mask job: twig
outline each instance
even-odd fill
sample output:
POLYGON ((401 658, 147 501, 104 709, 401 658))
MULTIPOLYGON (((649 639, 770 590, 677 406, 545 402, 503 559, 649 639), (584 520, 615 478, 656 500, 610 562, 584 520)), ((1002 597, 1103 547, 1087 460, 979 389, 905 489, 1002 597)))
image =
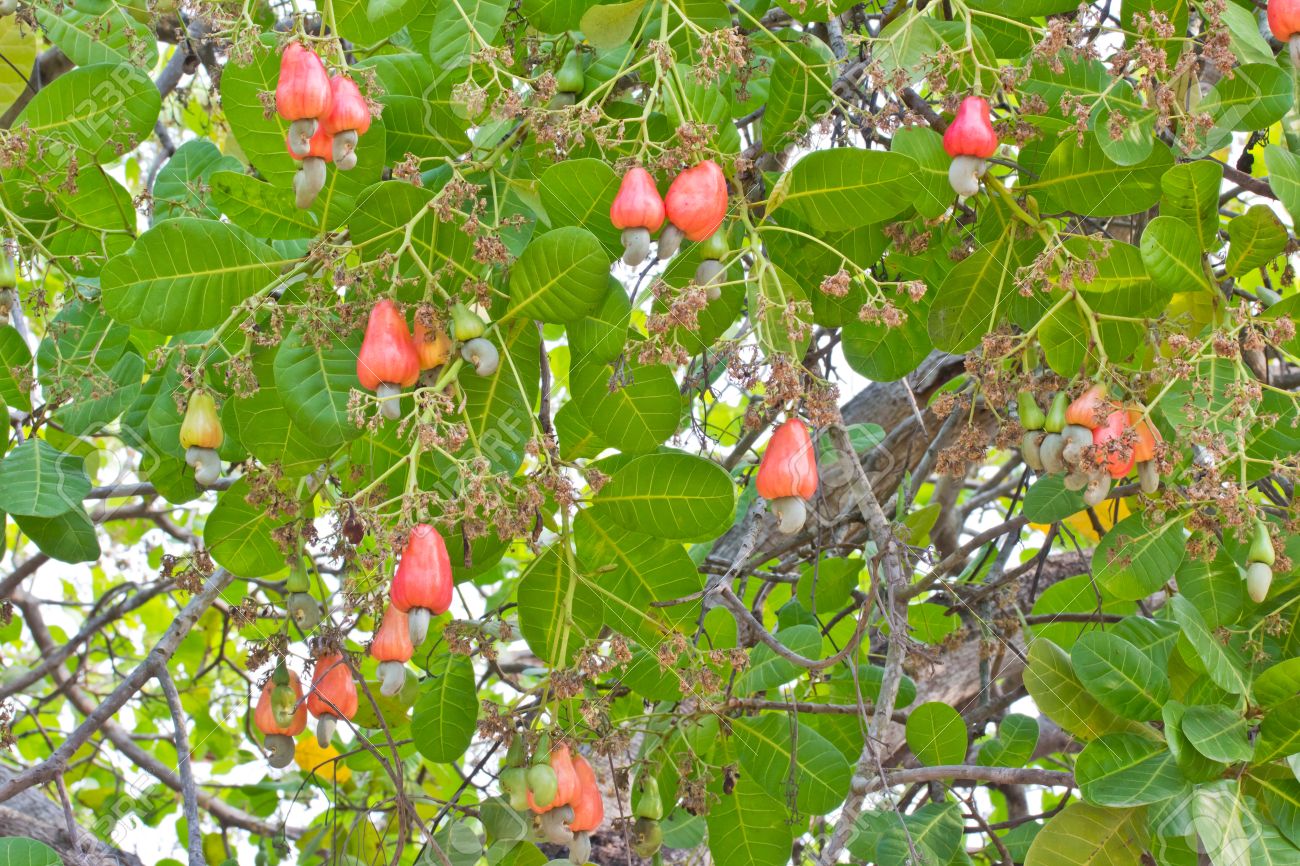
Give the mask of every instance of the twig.
POLYGON ((188 733, 186 727, 187 721, 174 683, 165 664, 160 664, 154 674, 161 687, 172 717, 174 740, 178 758, 179 773, 181 781, 183 808, 187 825, 189 866, 205 866, 206 862, 203 851, 201 827, 199 819, 197 787, 192 767, 188 733))

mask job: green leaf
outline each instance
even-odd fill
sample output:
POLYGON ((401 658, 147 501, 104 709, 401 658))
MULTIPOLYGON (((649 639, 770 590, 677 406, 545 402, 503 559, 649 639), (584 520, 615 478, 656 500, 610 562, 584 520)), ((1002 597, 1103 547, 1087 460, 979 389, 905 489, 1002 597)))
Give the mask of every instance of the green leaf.
POLYGON ((1229 221, 1226 228, 1230 242, 1226 263, 1227 272, 1233 276, 1240 276, 1251 270, 1264 266, 1282 253, 1285 248, 1288 237, 1287 231, 1269 206, 1257 204, 1250 207, 1244 214, 1229 221))
POLYGON ((610 258, 594 234, 574 226, 567 226, 546 233, 534 239, 511 269, 509 284, 510 305, 501 318, 518 316, 550 322, 566 322, 581 319, 600 307, 607 289, 610 258))
POLYGON ((670 368, 660 364, 646 366, 628 365, 622 372, 623 382, 610 390, 615 374, 613 367, 603 364, 577 366, 570 372, 574 401, 596 435, 607 445, 628 453, 642 453, 654 450, 677 431, 682 411, 682 396, 670 368))
POLYGON ((719 465, 707 459, 679 452, 665 452, 645 455, 632 460, 616 472, 595 498, 601 516, 626 528, 670 539, 702 541, 714 539, 730 527, 733 515, 735 492, 731 479, 719 465))
POLYGON ((1102 705, 1122 716, 1140 721, 1160 719, 1162 706, 1169 696, 1169 682, 1167 674, 1156 667, 1146 655, 1131 643, 1113 633, 1094 631, 1082 635, 1071 648, 1071 658, 1076 675, 1102 705))
POLYGON ((103 308, 117 321, 169 334, 212 327, 224 321, 238 304, 270 285, 277 277, 282 260, 275 251, 236 226, 210 220, 179 218, 163 222, 141 235, 128 252, 110 260, 104 268, 101 277, 103 308))
POLYGON ((307 322, 303 320, 287 334, 276 352, 274 364, 275 383, 290 419, 308 436, 325 446, 336 445, 354 439, 364 431, 349 418, 348 403, 351 389, 359 387, 356 369, 362 334, 357 330, 344 337, 339 334, 340 322, 333 320, 307 322))
POLYGON ((142 390, 142 378, 146 368, 145 360, 138 354, 131 353, 122 355, 112 369, 105 373, 91 371, 84 377, 75 381, 69 402, 55 410, 54 417, 67 433, 80 436, 98 432, 124 412, 142 390))
POLYGON ((598 50, 605 51, 615 48, 627 42, 631 35, 648 0, 630 0, 626 2, 597 5, 589 8, 581 18, 580 27, 588 41, 598 50))
POLYGON ((12 516, 54 517, 79 507, 91 487, 90 481, 86 474, 82 458, 59 450, 42 439, 29 439, 8 453, 0 463, 0 509, 12 516))
POLYGON ((713 861, 721 866, 781 866, 788 863, 795 832, 792 824, 778 818, 785 809, 785 805, 770 795, 769 790, 753 779, 742 774, 731 793, 721 792, 711 804, 705 819, 708 830, 708 845, 713 861))
POLYGON ((1084 366, 1089 357, 1089 329, 1081 311, 1075 304, 1067 304, 1056 309, 1042 321, 1039 332, 1039 341, 1050 369, 1062 376, 1071 377, 1084 366))
MULTIPOLYGON (((631 312, 630 300, 621 283, 610 276, 608 289, 601 305, 595 312, 583 319, 566 323, 566 329, 571 357, 571 369, 580 369, 585 366, 611 364, 621 355, 628 336, 631 312)), ((570 164, 560 162, 557 167, 570 164)))
POLYGON ((318 202, 306 210, 297 207, 292 189, 285 187, 277 187, 238 171, 221 170, 213 172, 208 180, 214 205, 234 223, 256 237, 272 240, 291 240, 313 237, 323 229, 322 220, 323 206, 318 202))
MULTIPOLYGON (((802 669, 778 654, 764 643, 760 643, 751 653, 749 666, 735 683, 735 694, 748 695, 780 686, 801 676, 802 669)), ((774 636, 783 646, 804 657, 816 659, 820 657, 822 641, 820 631, 817 626, 804 624, 791 626, 777 631, 774 636)))
MULTIPOLYGON (((463 102, 456 98, 456 88, 466 80, 468 73, 463 69, 453 71, 452 66, 463 66, 468 58, 459 58, 435 70, 427 58, 417 54, 390 54, 370 57, 357 64, 361 68, 374 69, 383 92, 377 98, 383 107, 387 161, 391 163, 402 161, 407 153, 431 157, 455 157, 469 149, 470 142, 466 132, 463 102)), ((410 21, 407 29, 416 47, 433 45, 433 11, 428 6, 420 15, 410 21)), ((494 0, 484 0, 479 11, 479 25, 487 25, 487 15, 499 4, 494 0)), ((456 35, 450 27, 445 33, 448 37, 456 35)))
POLYGON ((564 550, 564 540, 552 545, 533 561, 521 578, 517 592, 520 632, 533 652, 545 661, 558 665, 568 664, 587 639, 598 634, 602 621, 602 605, 600 599, 572 568, 564 550))
POLYGON ((1148 224, 1141 237, 1140 248, 1143 261, 1149 275, 1157 287, 1170 292, 1195 290, 1209 288, 1201 262, 1201 252, 1196 231, 1184 221, 1171 216, 1158 216, 1148 224))
POLYGON ((1265 147, 1264 153, 1265 161, 1269 176, 1269 185, 1291 216, 1294 224, 1300 214, 1300 158, 1278 145, 1270 144, 1265 147))
POLYGON ((901 153, 848 148, 837 148, 810 152, 792 167, 772 195, 777 208, 789 208, 819 231, 841 231, 887 220, 906 209, 922 189, 917 176, 919 167, 915 159, 901 153))
POLYGON ((802 358, 811 337, 811 307, 800 282, 775 265, 765 262, 759 267, 750 270, 746 286, 747 305, 753 317, 760 344, 768 356, 779 354, 794 360, 802 358))
POLYGON ((959 713, 948 704, 936 701, 922 704, 908 714, 906 726, 906 739, 909 747, 918 761, 928 766, 952 765, 964 763, 968 742, 966 726, 959 713))
POLYGON ((912 201, 919 215, 927 219, 933 219, 943 214, 951 204, 954 194, 948 179, 948 172, 951 161, 942 145, 942 135, 922 125, 902 128, 894 134, 891 144, 891 152, 911 157, 916 162, 918 185, 912 201))
POLYGON ((1199 786, 1194 790, 1192 804, 1192 822, 1202 846, 1215 866, 1228 866, 1251 863, 1250 848, 1252 831, 1258 822, 1245 798, 1238 780, 1222 780, 1199 786))
POLYGON ((999 306, 1017 295, 1015 276, 1020 260, 1022 244, 1012 243, 1011 231, 995 242, 981 247, 950 270, 939 287, 930 309, 928 324, 929 334, 936 348, 953 353, 962 353, 974 348, 996 323, 999 306))
POLYGON ((1022 510, 1025 517, 1036 523, 1048 524, 1063 520, 1083 510, 1082 491, 1069 491, 1063 485, 1064 478, 1060 475, 1045 475, 1038 478, 1025 494, 1022 510))
POLYGON ((252 491, 247 480, 241 478, 231 487, 219 495, 217 504, 207 518, 203 532, 205 545, 215 561, 239 577, 253 578, 267 576, 283 569, 286 564, 285 554, 274 541, 272 534, 281 523, 261 504, 253 505, 246 500, 252 491))
POLYGON ((1115 733, 1106 735, 1087 745, 1076 761, 1075 772, 1083 798, 1092 805, 1121 807, 1147 805, 1177 796, 1188 788, 1188 783, 1182 776, 1172 755, 1162 743, 1136 734, 1115 733))
POLYGON ((1188 599, 1176 595, 1168 602, 1168 607, 1179 624, 1188 643, 1204 664, 1210 679, 1221 688, 1233 694, 1247 694, 1249 690, 1244 661, 1234 648, 1222 644, 1216 635, 1210 631, 1201 615, 1188 599))
POLYGON ((982 766, 1023 767, 1031 760, 1040 736, 1039 724, 1036 718, 1016 713, 1012 713, 1005 716, 999 724, 997 736, 984 741, 979 748, 978 763, 982 766))
POLYGON ((1274 707, 1300 695, 1300 656, 1278 662, 1265 669, 1256 676, 1253 685, 1253 695, 1258 704, 1265 707, 1274 707))
POLYGON ((340 34, 356 43, 371 44, 382 41, 400 30, 406 22, 421 5, 417 0, 332 0, 332 7, 340 34))
POLYGON ((1132 866, 1141 860, 1148 835, 1144 810, 1096 807, 1085 803, 1072 803, 1052 818, 1035 838, 1024 861, 1024 866, 1071 866, 1078 863, 1093 866, 1132 866))
POLYGON ((1028 656, 1029 664, 1024 676, 1025 686, 1040 710, 1065 730, 1081 740, 1090 741, 1108 733, 1129 731, 1138 732, 1144 729, 1140 724, 1120 717, 1097 701, 1075 674, 1069 655, 1049 640, 1037 638, 1030 644, 1028 656))
POLYGON ((220 212, 209 203, 209 190, 212 176, 217 171, 235 172, 241 169, 239 161, 233 157, 223 156, 215 144, 205 139, 194 139, 181 145, 158 173, 153 189, 153 223, 180 216, 192 216, 216 219, 220 212))
POLYGON ((1220 78, 1198 107, 1198 111, 1208 113, 1214 120, 1215 126, 1209 135, 1210 146, 1215 146, 1227 131, 1246 131, 1266 128, 1282 118, 1292 105, 1291 77, 1272 60, 1266 63, 1250 63, 1235 67, 1233 76, 1220 78))
POLYGON ((1226 552, 1220 549, 1213 560, 1207 561, 1197 558, 1185 558, 1176 573, 1176 580, 1180 593, 1190 601, 1202 615, 1208 627, 1212 629, 1231 624, 1239 619, 1245 607, 1247 597, 1239 569, 1226 552))
POLYGON ((101 551, 94 526, 85 510, 79 504, 74 508, 52 517, 13 515, 18 528, 31 539, 42 552, 56 560, 69 563, 94 562, 100 558, 101 551))
POLYGON ((417 48, 427 55, 436 68, 453 68, 469 64, 471 56, 495 41, 511 5, 503 0, 476 0, 472 3, 461 0, 439 0, 433 5, 436 9, 427 45, 416 44, 417 48))
POLYGON ((0 64, 0 112, 6 111, 27 87, 26 77, 33 67, 36 56, 36 33, 32 28, 20 24, 15 15, 0 17, 0 52, 10 63, 0 64))
POLYGON ((940 803, 930 802, 899 820, 897 814, 887 814, 884 823, 888 824, 880 834, 875 846, 875 862, 881 864, 908 863, 917 866, 936 866, 956 863, 954 856, 962 846, 963 830, 962 814, 957 804, 952 802, 940 803), (921 857, 915 860, 910 853, 915 850, 921 857))
POLYGON ((150 28, 133 17, 126 6, 109 0, 78 0, 55 8, 36 5, 32 10, 46 37, 63 51, 76 66, 83 67, 99 64, 118 64, 138 66, 147 69, 152 68, 158 59, 157 40, 150 28))
POLYGON ((670 631, 694 624, 698 616, 698 605, 680 604, 665 608, 652 607, 652 602, 678 599, 700 591, 702 579, 696 567, 680 544, 665 541, 596 518, 597 509, 587 509, 579 513, 574 524, 578 558, 583 568, 582 581, 602 601, 607 626, 621 633, 633 637, 646 646, 658 646, 670 631))
POLYGON ((55 851, 44 844, 33 839, 20 837, 0 839, 0 864, 7 866, 63 866, 63 861, 55 851))
POLYGON ((1159 200, 1161 176, 1173 165, 1173 155, 1168 146, 1158 142, 1149 157, 1137 165, 1122 166, 1107 157, 1093 135, 1087 135, 1081 147, 1073 137, 1068 137, 1055 147, 1039 180, 1023 188, 1038 195, 1044 211, 1051 213, 1076 213, 1094 217, 1121 216, 1146 210, 1159 200))
POLYGON ((896 304, 906 318, 899 326, 891 327, 883 323, 862 322, 856 318, 843 324, 841 332, 843 351, 849 367, 875 382, 897 381, 919 367, 934 347, 928 331, 928 321, 932 296, 928 292, 918 303, 903 298, 896 304))
POLYGON ((0 325, 0 401, 24 413, 31 411, 32 407, 29 394, 31 383, 31 366, 32 356, 27 344, 15 328, 7 325, 0 325))
POLYGON ((1300 753, 1300 698, 1292 698, 1282 703, 1272 707, 1260 726, 1254 757, 1255 763, 1263 763, 1300 753))
MULTIPOLYGON (((779 149, 791 137, 800 133, 809 125, 831 110, 833 106, 829 96, 835 59, 826 43, 815 36, 784 31, 776 37, 782 40, 782 47, 774 50, 776 60, 772 67, 768 97, 761 123, 761 135, 765 147, 779 149)), ((867 154, 866 150, 852 150, 856 153, 867 154)), ((862 207, 865 201, 858 201, 857 206, 862 207)))
POLYGON ((112 368, 127 347, 130 329, 113 321, 99 306, 79 299, 67 301, 54 319, 38 347, 37 356, 42 383, 48 386, 60 379, 92 375, 92 367, 100 372, 105 372, 112 368))
POLYGON ((25 126, 32 134, 32 146, 41 148, 35 164, 51 170, 61 169, 75 158, 79 163, 105 164, 115 161, 138 142, 150 136, 161 107, 161 97, 156 85, 143 70, 127 64, 102 63, 73 69, 43 86, 13 122, 14 130, 25 126))
POLYGON ((1248 738, 1249 726, 1245 718, 1226 707, 1215 705, 1188 706, 1184 712, 1181 725, 1182 732, 1200 753, 1211 760, 1226 763, 1248 762, 1253 754, 1253 748, 1248 738))
POLYGON ((1181 519, 1169 519, 1157 526, 1150 526, 1145 514, 1136 512, 1114 526, 1102 539, 1093 553, 1092 566, 1097 582, 1104 591, 1117 598, 1129 600, 1142 599, 1159 588, 1172 577, 1184 558, 1187 542, 1181 519))
MULTIPOLYGON (((600 242, 610 260, 622 255, 621 232, 612 225, 609 217, 610 209, 620 184, 620 179, 605 161, 593 158, 583 158, 557 162, 543 173, 538 184, 541 201, 553 229, 570 226, 583 228, 592 233, 600 242)), ((627 295, 620 285, 620 294, 627 295)))
POLYGON ((1177 164, 1162 176, 1161 181, 1160 215, 1180 219, 1194 229, 1198 240, 1197 250, 1214 251, 1219 245, 1218 236, 1219 220, 1218 201, 1223 173, 1222 166, 1208 159, 1177 164))
POLYGON ((841 804, 847 793, 851 773, 848 761, 831 743, 803 722, 794 722, 788 714, 765 713, 755 718, 740 718, 733 722, 734 739, 743 774, 748 774, 766 790, 788 802, 792 801, 799 812, 806 815, 824 815, 841 804))
POLYGON ((420 755, 436 763, 455 763, 463 758, 471 743, 476 729, 478 706, 475 674, 468 656, 441 651, 425 666, 430 676, 422 682, 420 697, 415 704, 411 724, 411 737, 420 755))
MULTIPOLYGON (((288 477, 299 478, 320 468, 333 453, 339 443, 322 440, 308 433, 294 421, 286 406, 284 393, 277 388, 268 369, 258 369, 260 386, 256 392, 246 397, 231 396, 222 407, 222 423, 228 437, 232 436, 255 458, 265 466, 278 466, 288 477)), ((259 358, 259 366, 270 367, 270 358, 259 358)))

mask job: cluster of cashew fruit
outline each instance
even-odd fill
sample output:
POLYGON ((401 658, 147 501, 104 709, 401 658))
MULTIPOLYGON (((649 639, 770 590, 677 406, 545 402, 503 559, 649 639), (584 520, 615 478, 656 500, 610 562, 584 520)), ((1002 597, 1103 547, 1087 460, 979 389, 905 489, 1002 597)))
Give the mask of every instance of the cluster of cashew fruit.
MULTIPOLYGON (((424 642, 432 618, 445 612, 451 605, 454 582, 448 553, 442 536, 431 525, 419 524, 411 530, 389 590, 390 602, 368 650, 377 661, 381 695, 396 696, 406 683, 406 663, 413 657, 415 647, 424 642)), ((318 654, 311 689, 304 704, 302 685, 297 675, 280 663, 261 693, 255 711, 255 722, 265 738, 271 766, 285 767, 293 756, 293 739, 305 729, 307 711, 317 718, 317 741, 323 747, 329 744, 339 719, 352 719, 358 707, 358 694, 350 669, 339 652, 331 650, 318 654)), ((290 617, 304 630, 314 627, 322 617, 320 605, 311 594, 305 570, 299 563, 291 569, 285 588, 286 604, 290 617)))
POLYGON ((221 471, 221 462, 217 451, 225 437, 218 417, 214 397, 208 391, 196 391, 190 396, 180 430, 179 439, 181 447, 185 449, 185 462, 195 470, 195 482, 202 486, 211 486, 219 479, 221 471))
POLYGON ((262 690, 254 711, 255 724, 264 737, 264 745, 268 752, 268 763, 275 768, 285 767, 293 760, 295 749, 294 739, 305 730, 309 711, 317 720, 317 741, 322 748, 329 744, 339 719, 352 719, 358 707, 358 695, 351 671, 342 655, 335 650, 317 654, 310 691, 304 700, 304 690, 299 676, 280 662, 262 690))
POLYGON ((570 863, 586 863, 590 856, 590 836, 604 820, 603 798, 593 770, 582 754, 573 754, 567 745, 552 746, 550 736, 544 732, 539 738, 531 763, 527 761, 526 746, 522 734, 514 737, 499 777, 502 793, 517 812, 532 812, 533 828, 538 840, 568 847, 570 863))
POLYGON ((400 393, 420 380, 422 371, 436 369, 447 362, 452 349, 452 337, 460 346, 460 355, 480 375, 490 375, 496 371, 500 356, 494 344, 483 337, 487 325, 476 313, 463 304, 456 303, 451 309, 451 336, 439 330, 430 331, 417 321, 413 335, 407 326, 406 319, 393 301, 383 298, 372 308, 357 362, 358 379, 364 388, 375 392, 380 404, 380 415, 391 420, 401 418, 400 393))
POLYGON ((975 96, 969 96, 962 101, 954 119, 943 135, 943 147, 952 160, 949 171, 950 185, 960 197, 971 197, 978 193, 980 180, 987 169, 987 159, 997 151, 998 141, 990 120, 990 107, 985 99, 975 96))
POLYGON ((1107 499, 1113 480, 1125 477, 1135 466, 1142 491, 1151 495, 1158 490, 1160 481, 1155 454, 1161 435, 1138 408, 1117 407, 1107 401, 1105 386, 1095 384, 1071 403, 1064 392, 1055 394, 1048 412, 1044 413, 1030 392, 1022 391, 1018 397, 1020 422, 1025 431, 1021 444, 1021 451, 1026 464, 1035 471, 1047 474, 1065 473, 1065 487, 1071 490, 1084 490, 1084 503, 1091 508, 1107 499))
POLYGON ((756 479, 756 492, 768 501, 770 509, 777 518, 777 528, 781 533, 792 534, 803 528, 807 517, 806 503, 814 494, 819 484, 815 450, 806 426, 800 418, 790 418, 776 429, 763 454, 756 479))
POLYGON ((1269 27, 1274 37, 1280 41, 1287 44, 1293 67, 1300 68, 1300 0, 1270 0, 1267 4, 1267 18, 1269 27))
POLYGON ((1261 603, 1266 599, 1273 577, 1273 567, 1277 558, 1267 524, 1262 519, 1256 518, 1254 525, 1251 544, 1247 556, 1246 586, 1250 598, 1257 603, 1261 603))
POLYGON ((630 266, 639 265, 648 257, 652 235, 668 222, 658 239, 657 256, 661 260, 669 258, 677 252, 683 239, 704 243, 704 259, 696 269, 695 282, 706 289, 710 301, 720 296, 719 279, 724 269, 721 262, 728 252, 725 232, 719 229, 726 214, 728 193, 726 180, 721 168, 711 160, 706 160, 679 174, 671 183, 666 196, 661 197, 654 180, 647 170, 639 166, 629 169, 623 178, 610 210, 611 224, 622 231, 623 261, 630 266))
POLYGON ((286 144, 289 155, 303 163, 294 179, 295 201, 298 208, 309 209, 325 184, 327 162, 334 162, 339 170, 346 171, 355 167, 357 160, 355 152, 359 137, 368 130, 371 122, 370 110, 356 83, 346 75, 330 76, 321 58, 310 48, 299 42, 292 42, 286 47, 281 59, 280 71, 275 93, 276 109, 279 115, 290 123, 286 144))

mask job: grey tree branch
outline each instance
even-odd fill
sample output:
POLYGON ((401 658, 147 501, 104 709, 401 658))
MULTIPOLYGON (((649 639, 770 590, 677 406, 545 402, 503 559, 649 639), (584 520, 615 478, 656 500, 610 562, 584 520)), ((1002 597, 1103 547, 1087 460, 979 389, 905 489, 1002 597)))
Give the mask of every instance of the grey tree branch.
POLYGON ((954 779, 957 785, 966 782, 984 782, 1003 785, 1039 785, 1051 787, 1075 787, 1074 775, 1070 772, 1031 768, 989 767, 973 765, 943 765, 890 771, 885 777, 872 780, 868 787, 867 792, 879 790, 885 787, 954 779))
POLYGON ((186 727, 187 721, 175 685, 165 664, 159 666, 155 674, 168 705, 172 718, 182 790, 183 809, 187 824, 188 852, 190 866, 205 866, 206 862, 203 851, 201 827, 199 821, 197 787, 192 768, 188 733, 186 727))

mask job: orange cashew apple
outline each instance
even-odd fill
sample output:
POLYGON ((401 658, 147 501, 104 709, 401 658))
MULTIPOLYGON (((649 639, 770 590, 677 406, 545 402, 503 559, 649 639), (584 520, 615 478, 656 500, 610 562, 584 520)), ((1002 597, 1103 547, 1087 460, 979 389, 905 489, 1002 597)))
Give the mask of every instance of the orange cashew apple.
POLYGON ((317 720, 317 742, 323 748, 330 744, 337 722, 341 719, 352 719, 358 707, 358 695, 351 671, 339 652, 323 653, 317 657, 310 692, 307 701, 307 708, 317 720))
POLYGON ((413 657, 414 649, 410 639, 408 617, 406 613, 390 603, 370 646, 370 654, 379 662, 378 673, 382 681, 381 694, 391 697, 399 693, 406 680, 405 663, 413 657))

